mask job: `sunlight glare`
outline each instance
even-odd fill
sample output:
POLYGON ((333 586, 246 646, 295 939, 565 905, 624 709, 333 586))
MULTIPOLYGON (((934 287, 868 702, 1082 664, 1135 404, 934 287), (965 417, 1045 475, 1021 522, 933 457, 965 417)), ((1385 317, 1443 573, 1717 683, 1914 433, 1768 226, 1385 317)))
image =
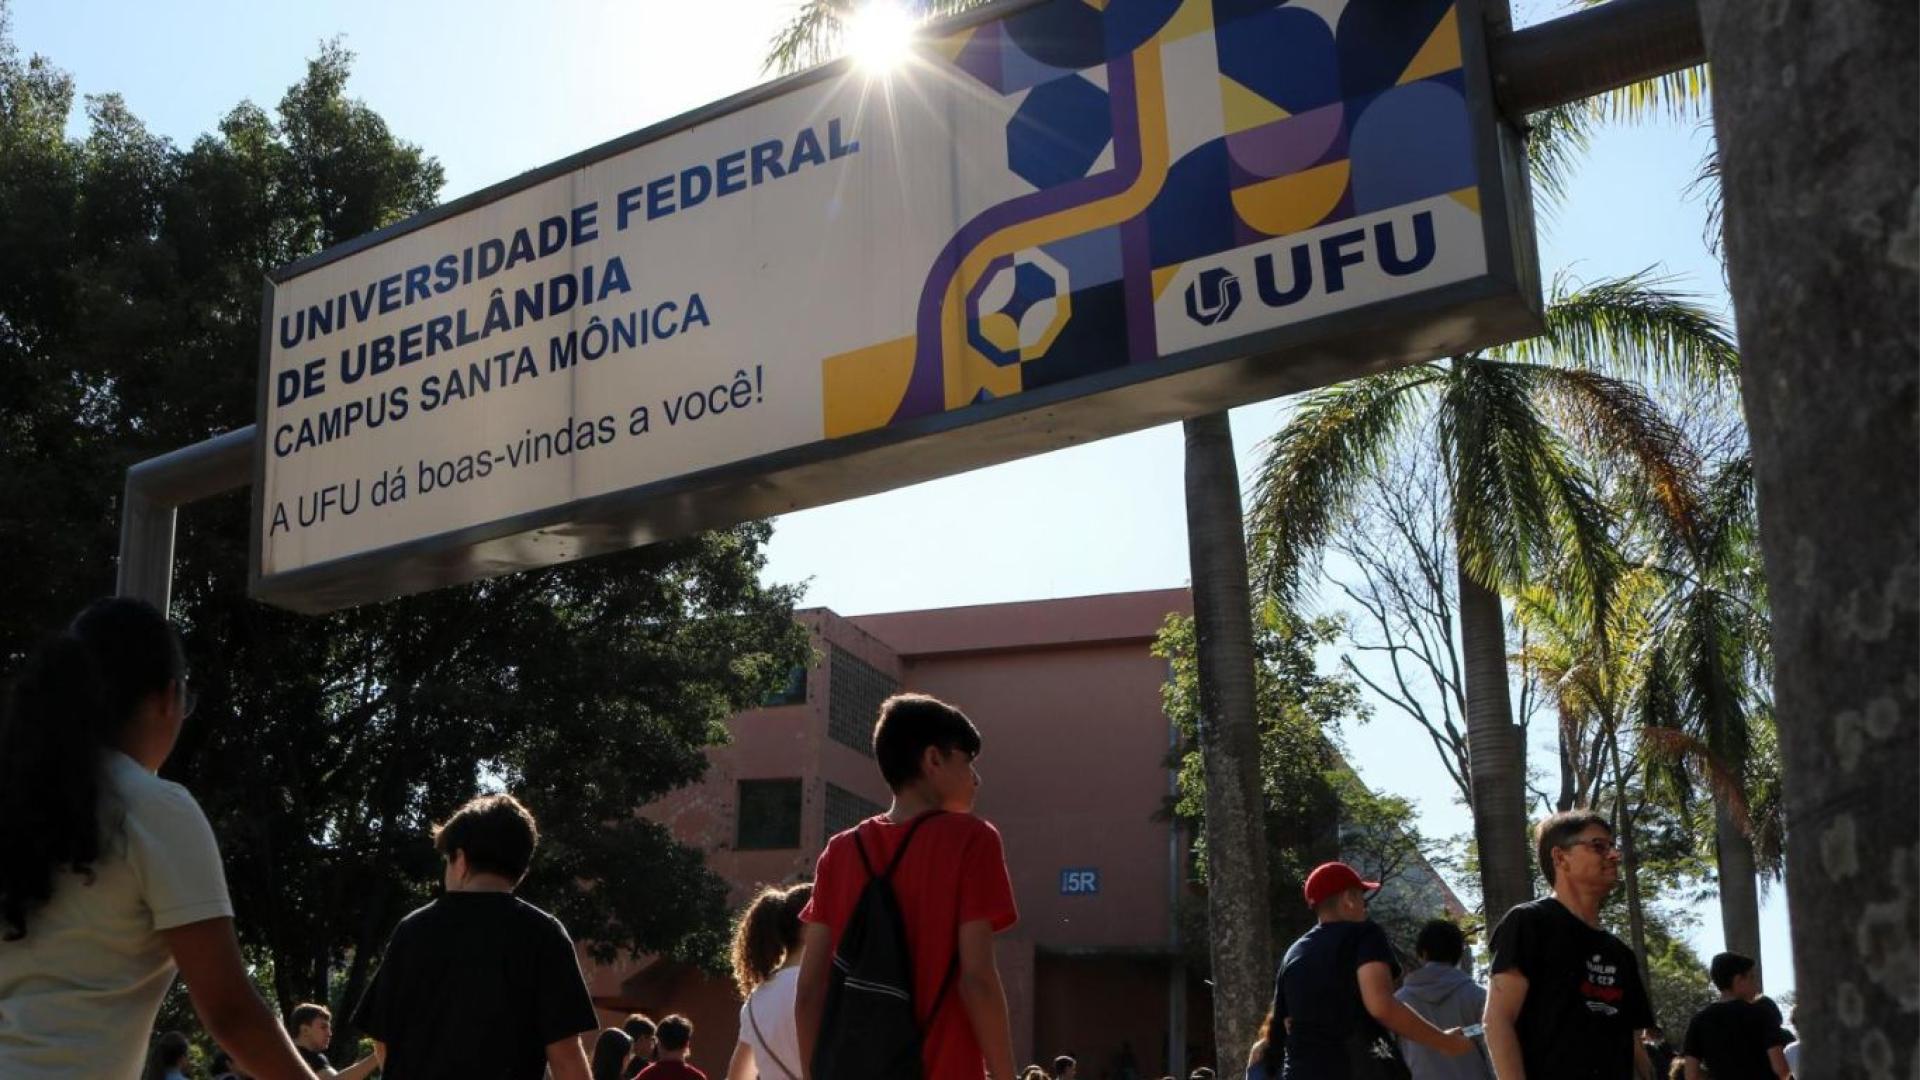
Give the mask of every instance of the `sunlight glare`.
POLYGON ((847 30, 847 50, 859 68, 873 74, 884 74, 899 66, 909 56, 915 27, 915 20, 901 4, 887 0, 870 0, 850 18, 847 30))

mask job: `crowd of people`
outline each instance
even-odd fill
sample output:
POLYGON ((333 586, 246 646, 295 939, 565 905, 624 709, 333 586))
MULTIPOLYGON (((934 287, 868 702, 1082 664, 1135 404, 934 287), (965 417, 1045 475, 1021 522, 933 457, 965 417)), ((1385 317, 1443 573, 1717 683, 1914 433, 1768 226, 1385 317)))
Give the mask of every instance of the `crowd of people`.
MULTIPOLYGON (((239 950, 216 839, 192 794, 157 776, 194 705, 177 632, 151 605, 125 598, 96 602, 35 655, 10 689, 0 740, 0 1078, 134 1077, 185 1080, 190 1043, 177 1032, 146 1038, 176 972, 219 1051, 215 1080, 486 1078, 523 1080, 708 1080, 693 1060, 694 1024, 683 1015, 635 1016, 602 1031, 568 931, 551 915, 516 895, 540 840, 535 815, 508 793, 473 798, 430 833, 443 865, 441 895, 399 922, 350 1021, 373 1049, 338 1071, 327 1058, 334 1018, 323 1004, 297 1004, 283 1025, 255 990, 239 950)), ((1404 973, 1385 931, 1368 917, 1368 899, 1380 886, 1337 861, 1314 869, 1303 889, 1317 922, 1285 951, 1270 1011, 1245 1067, 1246 1080, 1465 1080, 1789 1077, 1797 1051, 1776 1007, 1760 995, 1753 960, 1729 953, 1714 958, 1710 974, 1722 997, 1695 1016, 1677 1053, 1659 1035, 1632 950, 1601 927, 1600 906, 1619 878, 1612 826, 1590 810, 1550 816, 1536 830, 1537 859, 1552 895, 1505 912, 1491 935, 1491 984, 1483 989, 1462 966, 1466 935, 1449 920, 1428 923, 1413 946, 1420 965, 1404 973)), ((1017 1071, 1007 1005, 992 941, 1018 919, 999 831, 974 813, 982 736, 962 711, 927 695, 901 694, 881 705, 871 745, 892 806, 828 840, 810 883, 762 890, 738 918, 730 957, 741 1004, 738 1042, 727 1052, 726 1080, 985 1080, 1081 1080, 1073 1055, 1017 1071)))

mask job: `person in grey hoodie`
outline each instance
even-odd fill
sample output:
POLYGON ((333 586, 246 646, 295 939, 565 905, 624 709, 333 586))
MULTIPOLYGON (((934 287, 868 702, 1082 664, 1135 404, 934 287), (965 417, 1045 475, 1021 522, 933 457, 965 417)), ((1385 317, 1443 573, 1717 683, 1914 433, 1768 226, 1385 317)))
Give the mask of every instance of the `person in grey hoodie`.
MULTIPOLYGON (((1415 943, 1422 966, 1408 974, 1394 996, 1438 1028, 1457 1028, 1480 1023, 1487 992, 1459 967, 1465 950, 1465 934, 1454 922, 1437 918, 1425 924, 1415 943)), ((1402 1039, 1402 1051, 1414 1080, 1492 1080, 1493 1074, 1484 1051, 1476 1039, 1475 1052, 1450 1058, 1402 1039)))

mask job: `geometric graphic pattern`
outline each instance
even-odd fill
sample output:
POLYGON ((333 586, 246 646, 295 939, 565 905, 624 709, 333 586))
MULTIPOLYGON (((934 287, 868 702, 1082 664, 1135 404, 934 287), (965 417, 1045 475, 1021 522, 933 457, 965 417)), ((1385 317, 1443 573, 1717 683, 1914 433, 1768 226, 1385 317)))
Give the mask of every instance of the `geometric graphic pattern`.
MULTIPOLYGON (((1005 167, 1035 190, 986 209, 962 225, 927 270, 911 337, 827 359, 823 367, 829 436, 896 424, 1113 368, 1157 360, 1154 298, 1176 270, 1193 260, 1419 200, 1448 195, 1477 214, 1477 165, 1462 64, 1460 26, 1452 0, 1054 0, 949 37, 936 51, 953 76, 1009 103, 1005 167)), ((1226 282, 1209 282, 1194 310, 1212 314, 1225 309, 1226 282)))

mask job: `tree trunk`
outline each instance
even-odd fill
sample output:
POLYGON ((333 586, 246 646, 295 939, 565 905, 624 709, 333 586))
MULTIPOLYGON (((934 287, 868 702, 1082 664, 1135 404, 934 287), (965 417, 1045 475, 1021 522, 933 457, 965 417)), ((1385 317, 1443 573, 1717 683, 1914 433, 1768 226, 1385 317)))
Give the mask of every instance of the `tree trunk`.
POLYGON ((1609 727, 1608 740, 1614 773, 1615 798, 1614 817, 1622 858, 1622 868, 1626 889, 1630 942, 1640 973, 1642 984, 1656 1010, 1658 1003, 1652 1000, 1653 986, 1646 946, 1646 926, 1644 902, 1639 880, 1640 863, 1637 852, 1636 813, 1628 798, 1627 779, 1619 754, 1617 722, 1609 727))
POLYGON ((1483 586, 1461 565, 1457 571, 1473 809, 1487 925, 1493 927, 1512 906, 1532 899, 1532 875, 1527 838, 1524 747, 1520 728, 1513 722, 1501 597, 1483 586))
POLYGON ((1268 907, 1267 843, 1258 765, 1252 620, 1239 476, 1226 412, 1186 421, 1186 498, 1201 708, 1199 731, 1206 779, 1206 826, 1209 875, 1208 906, 1216 1055, 1222 1065, 1243 1061, 1270 1000, 1275 961, 1268 907))
POLYGON ((1579 751, 1570 737, 1573 731, 1572 719, 1562 711, 1557 717, 1558 723, 1556 742, 1559 772, 1559 793, 1555 804, 1557 812, 1564 812, 1573 808, 1579 800, 1581 785, 1577 779, 1574 757, 1579 751))
POLYGON ((1911 1077, 1920 1069, 1920 989, 1915 960, 1920 941, 1920 802, 1916 658, 1920 653, 1920 425, 1920 203, 1915 202, 1920 160, 1920 79, 1915 46, 1920 16, 1911 0, 1830 0, 1826 3, 1701 0, 1722 169, 1729 276, 1740 332, 1744 405, 1751 434, 1768 581, 1788 837, 1786 864, 1805 1075, 1911 1077))
POLYGON ((1756 976, 1762 972, 1757 867, 1751 839, 1740 827, 1729 800, 1717 791, 1714 796, 1716 869, 1725 950, 1751 957, 1756 963, 1756 976))

